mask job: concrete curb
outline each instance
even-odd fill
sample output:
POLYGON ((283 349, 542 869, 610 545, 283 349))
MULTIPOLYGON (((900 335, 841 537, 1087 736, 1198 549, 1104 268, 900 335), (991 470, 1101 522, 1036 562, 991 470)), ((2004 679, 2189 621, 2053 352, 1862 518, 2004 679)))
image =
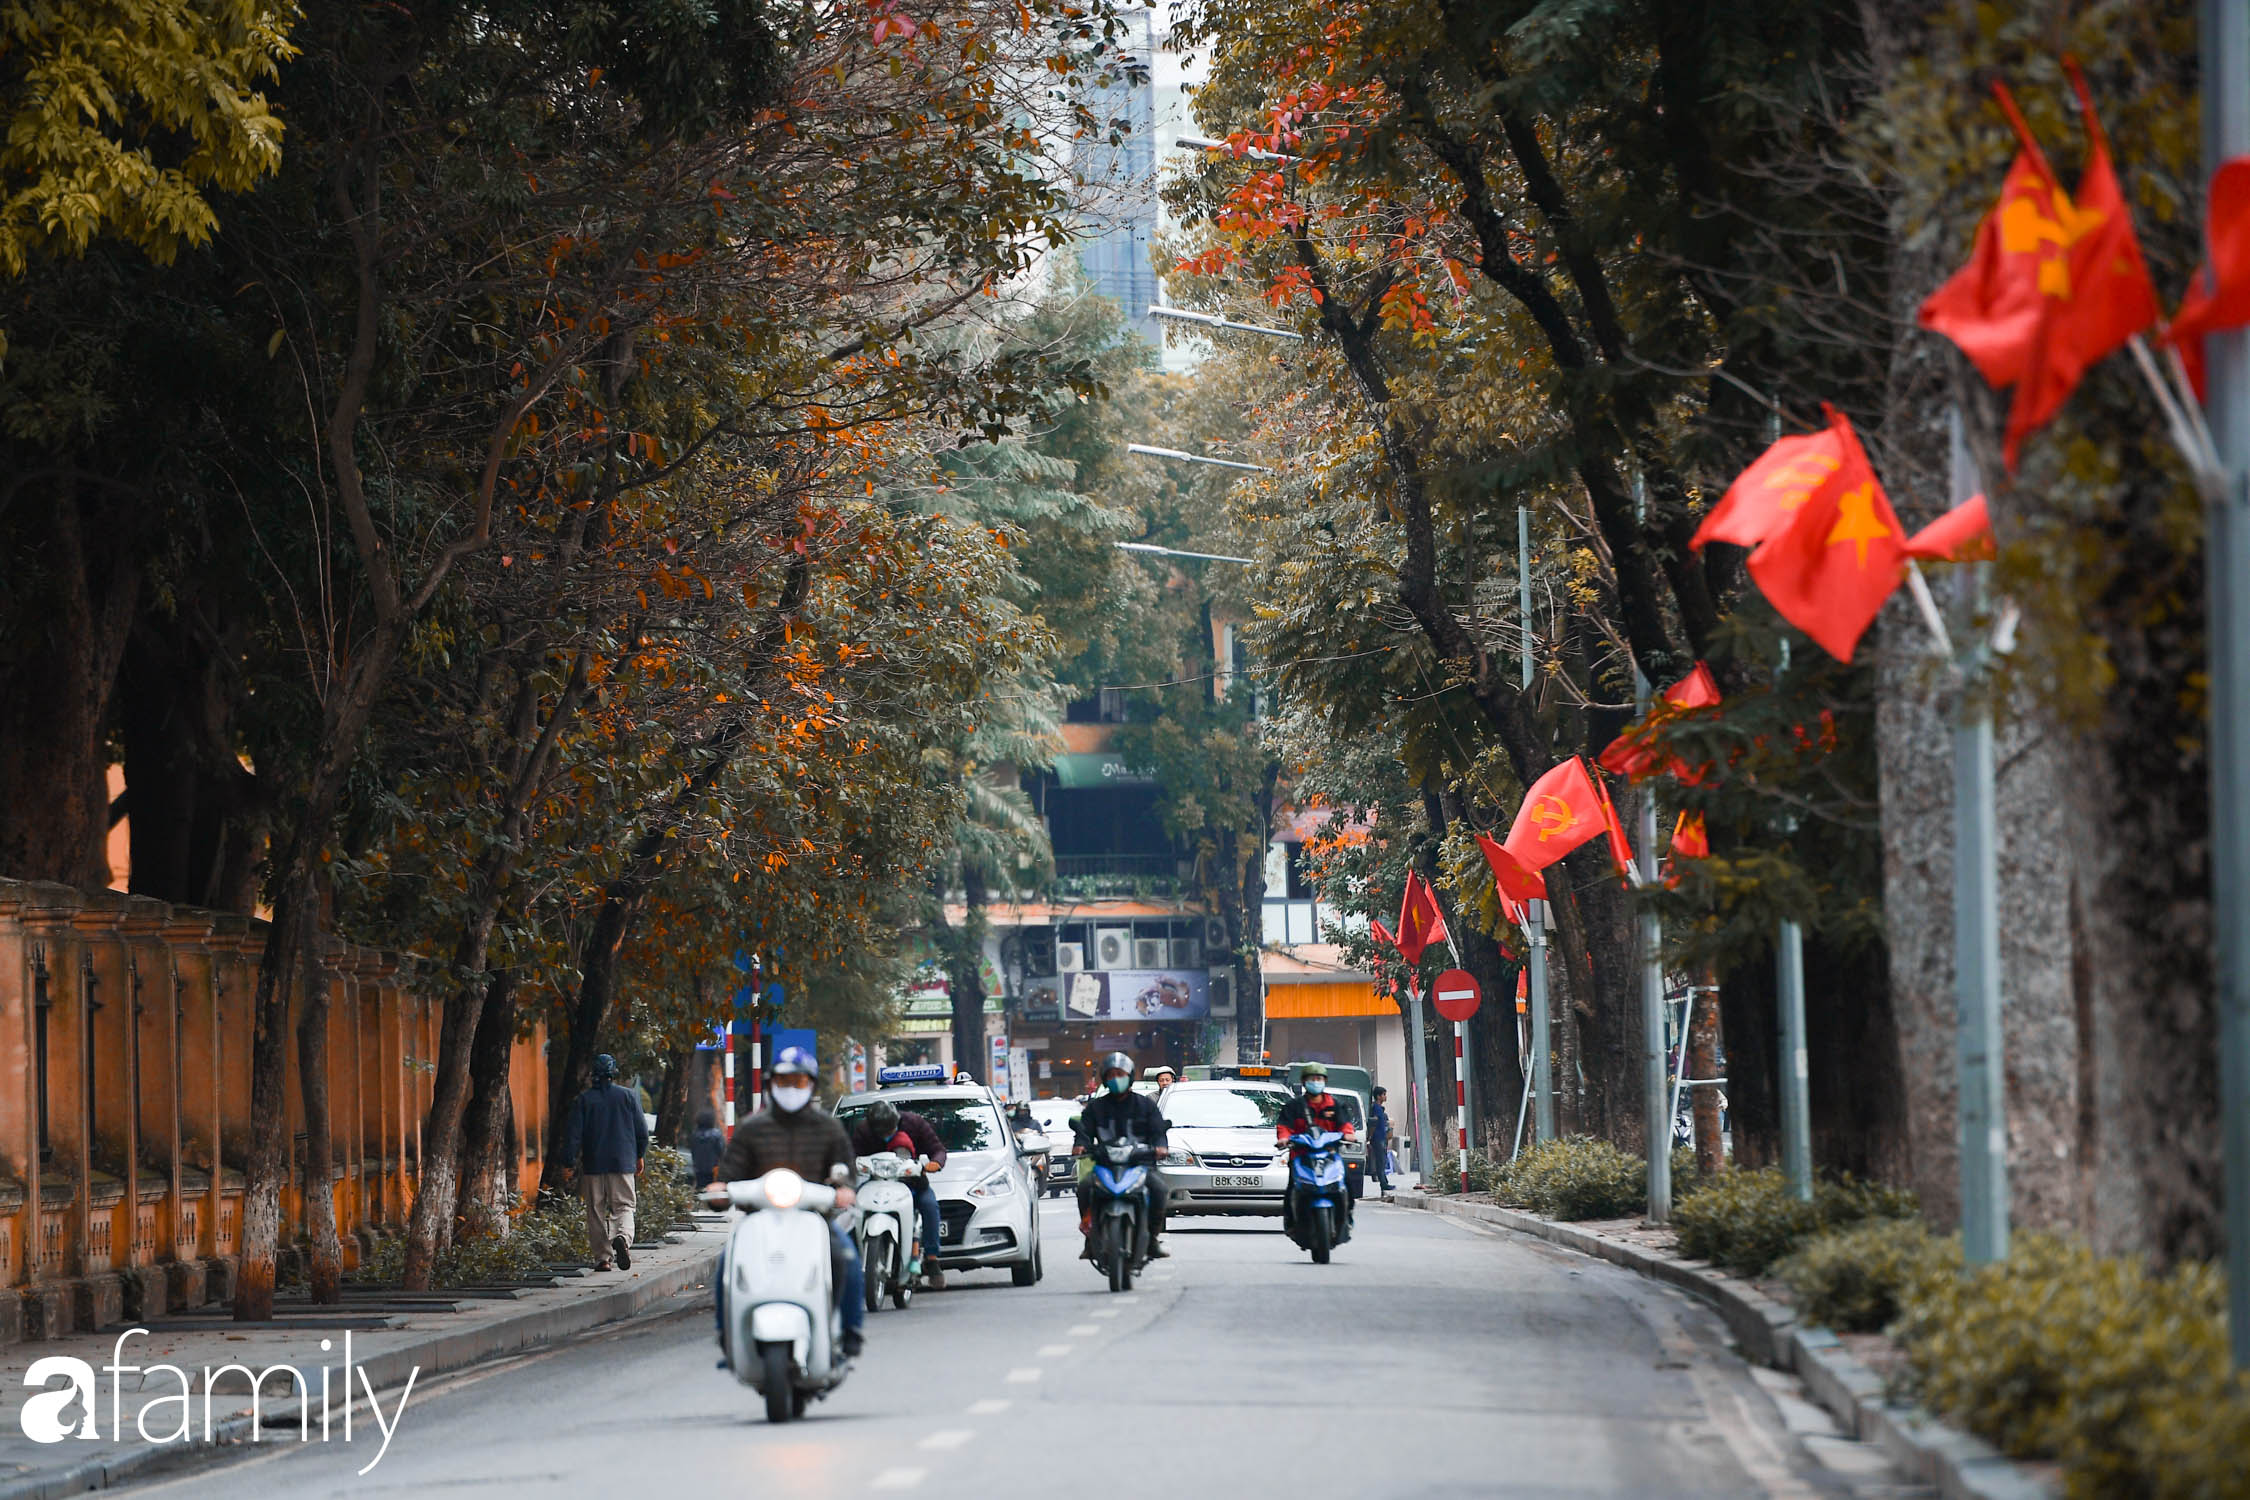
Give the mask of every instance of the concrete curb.
MULTIPOLYGON (((715 1243, 710 1250, 643 1278, 580 1297, 496 1318, 478 1327, 450 1332, 434 1331, 428 1340, 353 1361, 379 1391, 389 1392, 404 1383, 411 1371, 424 1378, 450 1373, 478 1363, 628 1318, 708 1277, 716 1268, 720 1247, 715 1243)), ((62 1471, 0 1484, 0 1500, 50 1500, 118 1486, 156 1465, 181 1461, 182 1456, 251 1439, 251 1419, 244 1417, 216 1426, 214 1442, 190 1441, 132 1448, 82 1463, 62 1471)), ((261 1419, 269 1433, 296 1422, 297 1402, 276 1403, 261 1419)))
POLYGON ((1979 1438, 1949 1427, 1922 1409, 1888 1402, 1881 1378, 1849 1354, 1829 1329, 1798 1323, 1792 1310, 1705 1263, 1686 1260, 1573 1225, 1494 1205, 1464 1203, 1404 1190, 1393 1195, 1393 1204, 1482 1222, 1517 1231, 1685 1289, 1714 1305, 1745 1354, 1763 1364, 1798 1375, 1822 1406, 1861 1440, 1879 1446, 1898 1468, 1935 1487, 1946 1500, 2054 1500, 2060 1492, 1979 1438))

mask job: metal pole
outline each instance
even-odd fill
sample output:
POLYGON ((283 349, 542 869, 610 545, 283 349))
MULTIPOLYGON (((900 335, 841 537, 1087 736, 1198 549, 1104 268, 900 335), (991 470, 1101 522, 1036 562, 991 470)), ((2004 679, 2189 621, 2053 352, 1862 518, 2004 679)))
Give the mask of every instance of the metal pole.
POLYGON ((1415 1137, 1416 1170, 1419 1182, 1427 1188, 1434 1173, 1434 1147, 1430 1139, 1431 1123, 1434 1117, 1429 1090, 1422 998, 1416 980, 1410 975, 1407 982, 1409 1001, 1409 1050, 1416 1096, 1417 1114, 1415 1137))
POLYGON ((1679 1043, 1673 1058, 1667 1125, 1668 1132, 1675 1128, 1681 1099, 1687 1077, 1687 1056, 1695 1006, 1696 987, 1691 984, 1686 993, 1681 1019, 1679 1043))
POLYGON ((736 1126, 736 1075, 733 1019, 731 1015, 725 1022, 723 1034, 724 1124, 725 1135, 729 1141, 736 1126))
POLYGON ((1556 1130, 1552 1068, 1547 963, 1548 944, 1546 934, 1547 902, 1533 899, 1528 909, 1530 957, 1529 1000, 1531 1015, 1531 1075, 1535 1104, 1535 1139, 1543 1142, 1555 1139, 1556 1130))
POLYGON ((1519 593, 1522 635, 1521 668, 1521 686, 1528 691, 1534 676, 1535 637, 1532 612, 1532 595, 1528 506, 1518 506, 1519 593))
MULTIPOLYGON (((2205 409, 2224 477, 2218 500, 2210 508, 2207 553, 2212 735, 2213 918, 2216 935, 2218 1031, 2230 1335, 2234 1365, 2250 1370, 2250 488, 2250 336, 2240 329, 2205 336, 2209 384, 2205 409)), ((2202 117, 2207 172, 2250 150, 2250 10, 2235 0, 2205 0, 2201 8, 2202 117)))
POLYGON ((1469 1190, 1469 1172, 1468 1163, 1469 1141, 1466 1064, 1464 1043, 1465 1023, 1456 1021, 1453 1026, 1457 1124, 1457 1144, 1460 1190, 1465 1195, 1469 1190))
MULTIPOLYGON (((2006 1258, 2009 1247, 2009 1190, 2006 1154, 2005 1079, 1997 923, 1997 838, 1992 714, 1984 688, 1988 649, 1979 638, 1959 662, 1960 705, 1954 735, 1954 904, 1959 1088, 1958 1113, 1964 1259, 1972 1266, 2006 1258)), ((1975 492, 1976 474, 1964 441, 1960 411, 1950 411, 1951 487, 1956 504, 1975 492)), ((1976 587, 1981 591, 1982 564, 1975 564, 1976 587)))
MULTIPOLYGON (((1642 954, 1642 1006, 1644 1026, 1644 1102, 1649 1222, 1668 1223, 1671 1207, 1670 1154, 1671 1122, 1664 1109, 1670 1099, 1666 1078, 1668 1047, 1661 922, 1652 905, 1645 905, 1638 921, 1642 954)), ((1653 786, 1645 787, 1640 806, 1641 884, 1645 890, 1658 884, 1657 809, 1653 786)), ((1639 714, 1645 718, 1652 690, 1646 676, 1636 669, 1636 695, 1639 714)))
POLYGON ((1777 981, 1780 1040, 1780 1109, 1784 1176, 1791 1196, 1808 1203, 1812 1197, 1812 1166, 1809 1129, 1808 1062, 1805 1028, 1802 928, 1794 920, 1780 922, 1777 951, 1777 981))

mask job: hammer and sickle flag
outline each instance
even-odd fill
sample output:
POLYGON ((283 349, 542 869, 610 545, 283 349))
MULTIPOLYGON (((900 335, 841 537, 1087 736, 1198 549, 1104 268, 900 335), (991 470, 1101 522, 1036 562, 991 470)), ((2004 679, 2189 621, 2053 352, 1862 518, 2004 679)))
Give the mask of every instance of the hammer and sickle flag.
POLYGON ((1574 756, 1546 772, 1529 790, 1502 849, 1523 872, 1540 871, 1605 832, 1604 801, 1582 759, 1574 756))
POLYGON ((1751 548, 1787 524, 1801 508, 1828 487, 1844 464, 1849 437, 1842 418, 1830 409, 1830 426, 1817 432, 1783 437, 1774 443, 1731 484, 1716 507, 1704 518, 1690 542, 1690 550, 1699 550, 1713 540, 1751 548))
POLYGON ((1546 895, 1545 881, 1541 875, 1524 867, 1504 846, 1480 832, 1475 838, 1492 872, 1504 905, 1514 911, 1520 910, 1525 902, 1534 899, 1544 899, 1546 895))

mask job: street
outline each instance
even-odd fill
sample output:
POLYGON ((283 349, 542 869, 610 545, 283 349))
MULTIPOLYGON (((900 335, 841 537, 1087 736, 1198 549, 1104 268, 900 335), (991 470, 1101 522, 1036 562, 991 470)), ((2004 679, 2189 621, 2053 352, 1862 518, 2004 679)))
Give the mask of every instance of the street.
POLYGON ((1266 1220, 1181 1220, 1172 1250, 1130 1295, 1111 1295, 1076 1254, 1070 1204, 1045 1204, 1046 1280, 1021 1291, 996 1272, 953 1278, 951 1289, 869 1318, 869 1351, 843 1386, 796 1425, 768 1427, 755 1395, 714 1370, 708 1306, 699 1287, 664 1312, 417 1389, 382 1464, 361 1478, 370 1447, 287 1442, 133 1487, 135 1495, 354 1496, 489 1490, 509 1494, 677 1496, 785 1489, 794 1498, 886 1493, 989 1499, 1108 1487, 1190 1495, 1477 1496, 1899 1496, 1922 1493, 1875 1477, 1854 1488, 1809 1457, 1765 1388, 1728 1349, 1717 1318, 1690 1298, 1619 1269, 1533 1241, 1397 1208, 1363 1204, 1355 1239, 1317 1268, 1266 1220))

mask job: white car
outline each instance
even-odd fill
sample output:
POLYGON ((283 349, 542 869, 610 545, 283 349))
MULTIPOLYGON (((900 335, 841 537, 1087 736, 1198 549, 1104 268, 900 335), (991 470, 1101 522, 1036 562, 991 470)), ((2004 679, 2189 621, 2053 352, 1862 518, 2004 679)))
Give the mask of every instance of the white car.
POLYGON ((928 1179, 939 1201, 941 1228, 934 1261, 945 1271, 1007 1267, 1015 1286, 1032 1286, 1043 1274, 1039 1240, 1039 1184, 989 1090, 974 1084, 914 1083, 848 1096, 834 1110, 849 1132, 858 1125, 858 1117, 880 1097, 926 1120, 947 1150, 946 1166, 928 1179))
POLYGON ((1164 1097, 1169 1151, 1159 1172, 1168 1195, 1167 1217, 1203 1215, 1281 1215, 1288 1179, 1287 1156, 1274 1147, 1275 1125, 1293 1097, 1290 1089, 1278 1083, 1235 1079, 1177 1082, 1164 1097))

